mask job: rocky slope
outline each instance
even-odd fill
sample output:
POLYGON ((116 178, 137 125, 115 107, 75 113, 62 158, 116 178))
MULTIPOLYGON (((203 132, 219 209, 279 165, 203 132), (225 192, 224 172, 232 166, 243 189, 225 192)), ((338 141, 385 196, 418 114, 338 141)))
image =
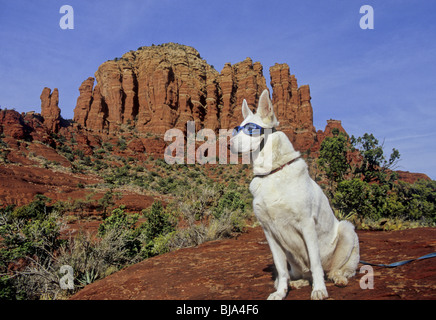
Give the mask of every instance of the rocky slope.
MULTIPOLYGON (((266 299, 270 293, 274 291, 274 268, 272 256, 261 228, 257 227, 236 239, 212 241, 193 248, 182 249, 143 261, 87 286, 72 297, 73 300, 126 300, 172 299, 177 300, 247 300, 266 299)), ((360 281, 364 275, 368 275, 368 270, 358 273, 362 265, 358 265, 356 276, 351 278, 347 287, 337 287, 331 282, 326 283, 330 300, 410 300, 435 299, 436 285, 436 267, 434 258, 414 262, 395 268, 373 267, 373 289, 361 289, 360 281)), ((361 255, 361 259, 375 263, 388 263, 415 258, 435 251, 435 244, 436 228, 422 228, 391 232, 358 231, 361 255)), ((308 300, 310 296, 310 286, 297 290, 290 290, 286 300, 308 300)))

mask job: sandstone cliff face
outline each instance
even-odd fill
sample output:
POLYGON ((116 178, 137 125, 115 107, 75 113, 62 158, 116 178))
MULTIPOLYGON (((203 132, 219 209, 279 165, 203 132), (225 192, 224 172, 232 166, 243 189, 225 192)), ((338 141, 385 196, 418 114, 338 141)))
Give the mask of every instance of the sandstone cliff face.
POLYGON ((263 67, 259 62, 253 63, 250 58, 246 58, 244 61, 234 64, 233 66, 229 63, 226 64, 220 74, 219 83, 222 93, 221 128, 232 128, 240 124, 243 119, 241 111, 242 102, 246 98, 249 108, 255 111, 260 94, 267 88, 265 79, 263 75, 263 67))
POLYGON ((140 132, 149 132, 161 134, 171 128, 177 128, 184 129, 187 121, 196 121, 199 127, 205 123, 212 126, 218 127, 218 99, 217 84, 218 72, 204 61, 194 48, 170 43, 162 46, 143 47, 136 51, 128 52, 115 61, 107 61, 100 66, 95 74, 97 85, 92 90, 91 78, 85 81, 79 89, 80 95, 75 110, 74 120, 81 125, 92 131, 103 132, 116 132, 124 124, 134 125, 140 132))
POLYGON ((80 93, 75 110, 74 121, 89 130, 100 132, 116 132, 124 124, 133 125, 139 132, 150 132, 160 134, 171 128, 185 129, 186 121, 195 121, 197 129, 204 127, 214 130, 221 128, 231 128, 239 123, 241 119, 240 105, 245 97, 251 107, 255 108, 259 95, 267 87, 262 72, 262 65, 258 62, 254 63, 249 58, 234 65, 226 64, 220 74, 207 63, 194 48, 170 43, 158 46, 146 47, 124 54, 121 59, 104 62, 94 74, 98 84, 93 88, 94 78, 89 78, 83 82, 79 89, 80 93))
POLYGON ((308 150, 316 140, 316 131, 313 125, 313 111, 311 103, 310 90, 309 86, 305 85, 298 87, 296 76, 290 74, 290 70, 288 64, 276 64, 270 68, 271 82, 271 86, 273 90, 272 99, 275 109, 277 117, 280 122, 280 130, 284 131, 288 136, 293 144, 300 150, 308 150))
POLYGON ((93 88, 95 79, 90 76, 87 80, 83 81, 79 89, 80 94, 77 100, 76 108, 75 109, 74 120, 82 126, 86 126, 86 122, 89 112, 93 97, 93 88))

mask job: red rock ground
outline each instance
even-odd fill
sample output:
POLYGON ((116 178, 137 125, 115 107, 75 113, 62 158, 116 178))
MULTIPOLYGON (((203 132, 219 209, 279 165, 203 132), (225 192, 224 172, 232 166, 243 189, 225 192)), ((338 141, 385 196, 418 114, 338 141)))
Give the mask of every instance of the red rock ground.
MULTIPOLYGON (((89 285, 74 295, 71 300, 104 299, 123 299, 140 300, 157 299, 238 300, 265 299, 273 290, 273 264, 272 257, 261 228, 257 227, 234 239, 219 240, 205 243, 197 247, 182 249, 149 259, 126 268, 106 278, 89 285)), ((398 300, 436 299, 436 258, 412 262, 396 268, 373 267, 374 275, 374 289, 361 289, 359 282, 364 275, 357 272, 346 288, 335 287, 332 282, 326 282, 330 300, 398 300)), ((436 251, 436 228, 420 228, 393 232, 371 231, 358 231, 361 251, 361 259, 369 262, 386 264, 417 257, 436 251)), ((288 300, 305 300, 310 298, 310 287, 305 287, 298 290, 291 290, 286 298, 288 300)))

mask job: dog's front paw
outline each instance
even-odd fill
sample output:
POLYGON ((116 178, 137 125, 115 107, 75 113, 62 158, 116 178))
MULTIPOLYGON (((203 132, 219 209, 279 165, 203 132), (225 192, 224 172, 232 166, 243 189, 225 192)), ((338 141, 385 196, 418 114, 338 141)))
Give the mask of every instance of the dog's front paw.
POLYGON ((293 289, 299 289, 310 284, 308 280, 304 279, 300 279, 298 280, 294 280, 289 282, 289 286, 293 289))
POLYGON ((338 275, 339 276, 334 276, 332 280, 333 280, 335 285, 341 287, 345 287, 348 283, 348 279, 346 277, 338 275))
POLYGON ((267 299, 268 300, 283 300, 283 299, 285 296, 285 294, 281 293, 278 291, 271 293, 267 299))
POLYGON ((314 300, 322 300, 328 298, 328 294, 326 288, 321 288, 323 289, 313 289, 312 293, 311 294, 311 299, 314 300))

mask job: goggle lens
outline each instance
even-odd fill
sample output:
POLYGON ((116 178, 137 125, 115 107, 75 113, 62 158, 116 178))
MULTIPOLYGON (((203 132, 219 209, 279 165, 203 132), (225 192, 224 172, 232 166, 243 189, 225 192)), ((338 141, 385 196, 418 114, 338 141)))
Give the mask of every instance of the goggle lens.
POLYGON ((238 134, 241 130, 246 134, 251 136, 252 135, 259 135, 263 134, 263 130, 265 130, 260 126, 254 123, 248 123, 243 126, 238 126, 233 129, 232 135, 234 136, 238 134))

